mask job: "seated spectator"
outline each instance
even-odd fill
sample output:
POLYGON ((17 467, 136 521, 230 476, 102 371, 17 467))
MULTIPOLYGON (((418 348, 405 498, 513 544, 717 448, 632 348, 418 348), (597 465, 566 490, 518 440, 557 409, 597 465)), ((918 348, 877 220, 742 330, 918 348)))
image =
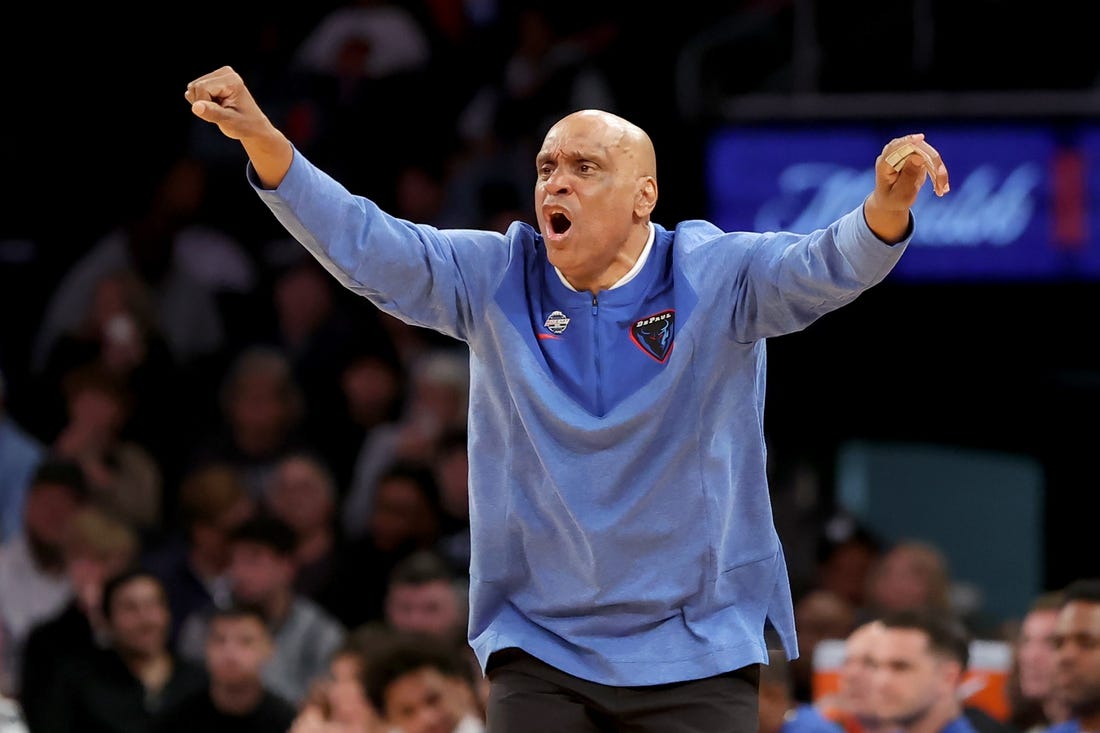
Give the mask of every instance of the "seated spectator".
POLYGON ((213 611, 209 621, 205 646, 205 667, 209 680, 208 685, 162 711, 152 729, 156 733, 287 733, 297 713, 293 705, 267 688, 262 678, 263 669, 273 654, 273 642, 264 614, 256 607, 235 605, 213 611))
POLYGON ((36 733, 149 733, 156 714, 206 686, 202 667, 176 657, 168 647, 169 611, 163 587, 156 577, 144 570, 132 570, 111 578, 104 587, 102 611, 107 625, 108 643, 106 648, 69 661, 59 670, 51 692, 51 702, 36 733))
POLYGON ((457 430, 465 429, 468 412, 469 384, 469 353, 463 349, 435 347, 417 357, 411 366, 409 393, 401 415, 396 421, 377 427, 368 434, 358 455, 351 486, 341 508, 342 529, 348 538, 357 538, 368 530, 367 523, 381 477, 394 462, 431 465, 443 437, 457 430))
POLYGON ((67 415, 64 397, 57 389, 67 375, 81 369, 96 368, 126 387, 130 396, 128 414, 122 437, 136 442, 162 462, 178 463, 179 421, 165 421, 163 415, 179 413, 179 370, 157 322, 151 290, 131 268, 121 268, 103 273, 95 284, 90 306, 79 323, 61 334, 55 343, 37 380, 36 417, 41 435, 56 435, 64 425, 67 415))
POLYGON ((328 676, 317 681, 306 702, 301 708, 289 733, 391 733, 389 728, 367 698, 363 680, 367 668, 375 652, 391 636, 391 631, 383 626, 372 624, 357 629, 349 634, 330 660, 328 676))
POLYGON ((97 507, 87 505, 73 518, 65 549, 65 567, 73 592, 72 600, 56 615, 34 626, 28 636, 22 657, 21 688, 20 698, 27 721, 33 730, 37 730, 46 717, 55 674, 67 662, 106 647, 109 641, 108 625, 102 613, 102 598, 106 581, 130 568, 137 559, 140 547, 138 535, 129 524, 97 507))
POLYGON ((816 552, 816 588, 832 591, 843 597, 858 611, 862 611, 867 604, 866 596, 869 578, 883 551, 882 541, 867 529, 858 524, 853 518, 843 513, 829 520, 826 524, 816 552))
POLYGON ((6 638, 0 662, 0 692, 17 698, 21 687, 18 675, 25 641, 32 628, 61 610, 71 597, 72 589, 65 571, 65 545, 73 518, 86 501, 88 490, 83 472, 77 463, 50 458, 39 465, 32 479, 24 507, 23 531, 0 546, 0 626, 0 633, 6 638))
POLYGON ((1055 629, 1054 640, 1056 663, 1053 689, 1068 712, 1067 719, 1050 727, 1048 733, 1083 733, 1100 730, 1100 578, 1081 578, 1070 583, 1062 592, 1062 602, 1055 629))
POLYGON ((100 367, 92 365, 79 368, 65 376, 63 385, 66 399, 68 420, 53 443, 54 453, 80 463, 88 482, 91 500, 129 522, 145 536, 151 536, 161 528, 163 477, 159 466, 151 454, 139 444, 123 437, 132 405, 132 396, 124 382, 100 367))
POLYGON ((951 580, 947 559, 939 549, 928 543, 917 541, 903 541, 893 546, 881 556, 869 574, 866 603, 866 610, 872 617, 901 610, 929 610, 939 612, 951 612, 951 580))
POLYGON ((830 639, 845 639, 855 626, 856 612, 846 599, 832 591, 818 589, 809 592, 799 598, 795 604, 795 625, 800 655, 798 659, 783 663, 791 677, 792 687, 791 691, 795 701, 802 703, 812 702, 813 656, 818 643, 830 639))
POLYGON ((428 635, 399 633, 370 660, 365 677, 368 696, 374 706, 397 733, 480 733, 485 730, 485 723, 456 704, 458 698, 453 693, 452 686, 457 683, 473 687, 469 667, 449 644, 428 635))
POLYGON ((230 581, 228 575, 231 533, 256 512, 256 503, 249 495, 236 470, 230 466, 216 463, 197 468, 184 478, 179 497, 182 536, 148 554, 144 561, 145 566, 160 578, 166 589, 172 614, 171 644, 178 649, 179 630, 185 619, 193 613, 213 605, 226 605, 230 598, 230 581))
POLYGON ((883 627, 876 619, 859 624, 845 639, 844 658, 839 672, 838 689, 835 694, 820 700, 816 703, 824 716, 840 725, 846 733, 885 733, 890 730, 889 724, 880 718, 881 713, 876 706, 873 694, 874 659, 871 654, 877 646, 878 636, 883 627))
POLYGON ((397 462, 389 467, 379 480, 371 512, 367 519, 368 531, 364 536, 343 543, 337 555, 338 561, 330 588, 320 601, 349 629, 368 622, 382 620, 384 616, 384 599, 390 575, 395 564, 416 550, 436 548, 439 537, 440 514, 437 489, 430 467, 419 463, 397 462))
POLYGON ((1017 728, 1028 733, 1040 733, 1052 725, 1065 721, 1068 717, 1068 709, 1055 693, 1054 684, 1056 668, 1055 630, 1062 601, 1060 593, 1045 593, 1033 601, 1023 619, 1014 644, 1013 664, 1009 687, 1010 721, 1017 728))
MULTIPOLYGON (((345 628, 314 602, 294 591, 296 539, 293 530, 281 520, 261 514, 251 518, 235 530, 232 536, 229 572, 233 603, 257 606, 262 612, 272 632, 274 647, 272 658, 264 665, 263 680, 268 689, 286 699, 297 708, 302 704, 314 681, 326 673, 330 658, 345 636, 345 628)), ((194 612, 184 623, 179 640, 180 652, 188 659, 202 661, 209 620, 214 608, 194 612)))
POLYGON ((265 493, 265 504, 268 511, 288 524, 295 532, 297 541, 295 557, 297 566, 295 588, 297 592, 314 599, 319 598, 331 583, 336 559, 336 519, 337 491, 331 474, 320 458, 308 453, 295 451, 280 460, 265 493))
POLYGON ((293 451, 307 447, 301 433, 304 398, 294 376, 290 361, 282 351, 270 347, 252 346, 237 355, 222 381, 220 396, 221 420, 211 435, 198 445, 190 465, 192 469, 211 463, 229 465, 240 473, 241 478, 253 499, 260 502, 278 462, 293 451))
POLYGON ((472 696, 465 695, 471 688, 464 684, 456 687, 455 693, 466 698, 459 704, 474 715, 483 717, 488 692, 487 683, 467 638, 468 610, 468 581, 465 576, 456 576, 447 563, 439 554, 428 550, 419 550, 400 561, 391 571, 385 602, 385 621, 390 628, 398 632, 427 634, 450 644, 459 656, 468 662, 474 683, 472 696))

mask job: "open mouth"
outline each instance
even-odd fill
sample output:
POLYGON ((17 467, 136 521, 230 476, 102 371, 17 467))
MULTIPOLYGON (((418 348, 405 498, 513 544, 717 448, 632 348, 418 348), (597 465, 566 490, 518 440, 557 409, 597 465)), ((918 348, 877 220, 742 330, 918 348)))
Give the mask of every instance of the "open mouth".
POLYGON ((551 232, 558 235, 563 234, 569 230, 572 223, 564 213, 558 212, 551 214, 548 221, 551 232))

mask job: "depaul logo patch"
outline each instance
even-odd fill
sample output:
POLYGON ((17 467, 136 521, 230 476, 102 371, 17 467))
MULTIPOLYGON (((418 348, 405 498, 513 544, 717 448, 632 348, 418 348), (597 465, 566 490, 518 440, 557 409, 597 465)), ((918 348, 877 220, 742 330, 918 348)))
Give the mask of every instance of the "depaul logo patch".
POLYGON ((654 315, 648 316, 635 322, 631 329, 630 336, 634 343, 646 353, 663 364, 672 350, 674 334, 674 310, 666 310, 654 315))

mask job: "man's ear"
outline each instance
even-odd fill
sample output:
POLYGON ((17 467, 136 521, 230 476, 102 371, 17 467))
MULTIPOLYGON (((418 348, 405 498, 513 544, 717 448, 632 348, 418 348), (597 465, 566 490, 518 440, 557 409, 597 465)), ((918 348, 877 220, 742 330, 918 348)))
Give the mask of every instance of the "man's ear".
POLYGON ((640 218, 648 218, 657 203, 658 193, 656 179, 651 176, 646 176, 641 179, 640 184, 636 192, 634 206, 634 214, 640 218))

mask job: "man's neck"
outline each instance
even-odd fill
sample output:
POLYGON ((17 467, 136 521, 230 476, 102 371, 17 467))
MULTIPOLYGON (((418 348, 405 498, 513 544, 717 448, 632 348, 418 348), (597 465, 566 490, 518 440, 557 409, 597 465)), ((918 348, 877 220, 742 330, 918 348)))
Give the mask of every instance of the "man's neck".
POLYGON ((119 651, 119 655, 124 663, 131 672, 143 685, 149 691, 156 692, 162 689, 167 683, 172 674, 173 668, 173 661, 170 654, 165 651, 150 655, 135 653, 128 653, 119 651))
POLYGON ((256 709, 261 703, 264 693, 264 689, 259 678, 235 684, 228 684, 211 681, 210 695, 215 707, 220 711, 231 715, 240 716, 246 715, 256 709))
POLYGON ((918 718, 902 727, 903 733, 938 733, 949 724, 962 715, 962 707, 953 701, 944 701, 929 708, 918 718))

